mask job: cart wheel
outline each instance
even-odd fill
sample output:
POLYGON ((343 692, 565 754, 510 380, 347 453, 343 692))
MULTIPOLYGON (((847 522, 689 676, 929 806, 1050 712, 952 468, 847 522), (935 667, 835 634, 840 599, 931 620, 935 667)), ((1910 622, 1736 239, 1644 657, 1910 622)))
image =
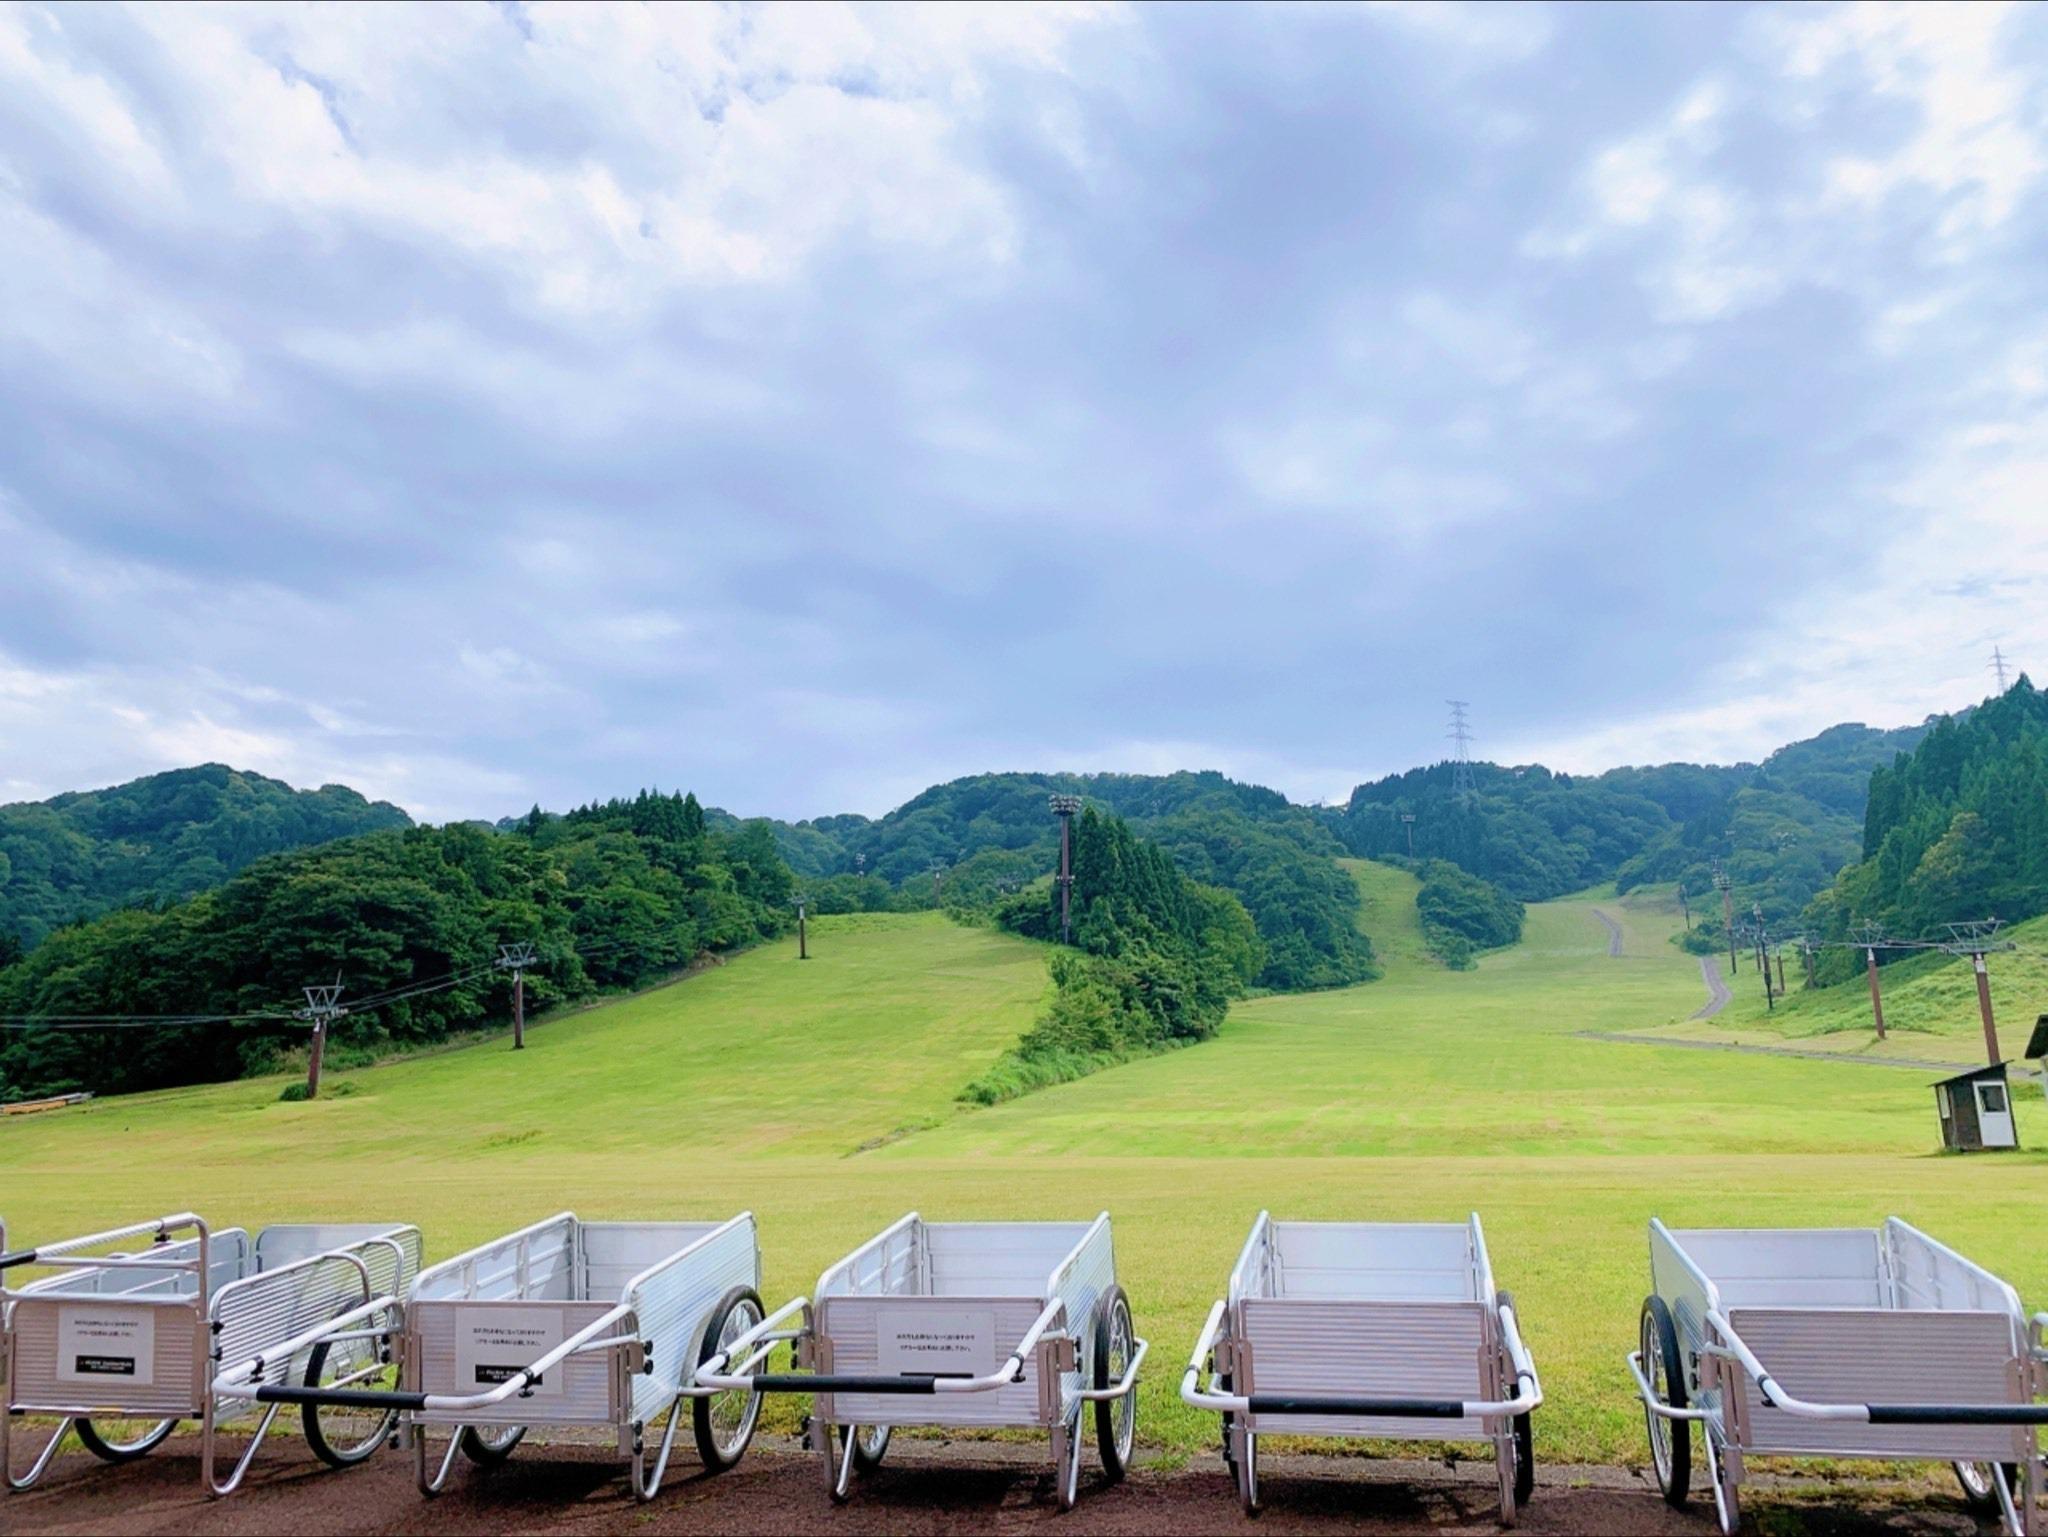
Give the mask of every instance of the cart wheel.
MULTIPOLYGON (((1640 1348, 1645 1377, 1669 1408, 1686 1408, 1689 1402, 1680 1347, 1668 1307, 1660 1297, 1651 1294, 1644 1302, 1640 1324, 1640 1348)), ((1667 1420, 1644 1407, 1654 1471, 1666 1502, 1675 1507, 1682 1506, 1689 1492, 1692 1444, 1689 1422, 1667 1420)))
POLYGON ((1244 1454, 1242 1464, 1236 1468, 1238 1486, 1243 1510, 1248 1517, 1257 1517, 1262 1511, 1258 1487, 1256 1437, 1247 1431, 1244 1438, 1244 1454))
MULTIPOLYGON (((1238 1470, 1232 1435, 1236 1417, 1230 1410, 1220 1411, 1222 1456, 1226 1466, 1234 1476, 1238 1470)), ((1218 1373, 1216 1380, 1221 1393, 1229 1394, 1233 1392, 1229 1373, 1218 1373)))
POLYGON ((133 1460, 146 1454, 167 1439, 178 1422, 174 1418, 157 1421, 115 1418, 96 1421, 79 1417, 72 1425, 81 1443, 90 1453, 104 1461, 117 1464, 133 1460))
MULTIPOLYGON (((1512 1443, 1515 1461, 1513 1487, 1515 1503, 1518 1508, 1526 1506, 1532 1497, 1535 1479, 1535 1459, 1533 1447, 1533 1415, 1526 1413, 1515 1417, 1512 1430, 1512 1443)), ((1517 1399, 1521 1396, 1518 1382, 1510 1391, 1510 1396, 1517 1399)))
MULTIPOLYGON (((1122 1380, 1135 1349, 1135 1335, 1127 1298, 1121 1286, 1111 1285, 1099 1300, 1093 1355, 1093 1386, 1099 1391, 1122 1380)), ((1134 1436, 1136 1395, 1132 1391, 1115 1400, 1100 1400, 1094 1404, 1097 1442, 1106 1478, 1113 1483, 1123 1479, 1130 1459, 1134 1436)))
POLYGON ((882 1463, 891 1440, 892 1427, 871 1425, 863 1426, 840 1425, 836 1428, 842 1450, 849 1436, 853 1437, 853 1467, 856 1473, 866 1475, 878 1469, 882 1463))
MULTIPOLYGON (((394 1407, 380 1410, 357 1405, 307 1404, 302 1407, 303 1433, 312 1452, 331 1467, 348 1467, 365 1461, 390 1438, 397 1428, 398 1410, 394 1407)), ((348 1339, 339 1341, 323 1340, 312 1348, 304 1378, 306 1387, 346 1387, 385 1392, 397 1388, 397 1368, 385 1360, 376 1340, 348 1339)))
POLYGON ((506 1461, 523 1438, 527 1427, 519 1425, 489 1426, 467 1426, 462 1427, 459 1442, 463 1454, 471 1463, 484 1467, 497 1466, 506 1461))
MULTIPOLYGON (((1968 1508, 1979 1515, 2002 1515, 2003 1510, 1992 1473, 1992 1465, 1987 1463, 1958 1461, 1953 1466, 1968 1508)), ((2019 1482, 2020 1470, 2017 1464, 2003 1463, 2008 1489, 2013 1491, 2016 1503, 2024 1498, 2019 1482)))
MULTIPOLYGON (((692 1400, 693 1429, 700 1457, 707 1472, 721 1472, 737 1463, 750 1442, 760 1413, 761 1396, 747 1390, 735 1390, 692 1400)), ((736 1287, 728 1291, 711 1313, 696 1360, 699 1364, 722 1352, 761 1322, 765 1315, 759 1296, 751 1287, 736 1287)))

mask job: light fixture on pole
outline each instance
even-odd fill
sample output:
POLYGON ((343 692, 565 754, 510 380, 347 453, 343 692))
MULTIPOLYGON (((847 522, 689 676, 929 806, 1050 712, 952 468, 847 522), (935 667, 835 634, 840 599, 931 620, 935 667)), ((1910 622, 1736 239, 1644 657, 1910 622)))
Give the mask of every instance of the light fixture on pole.
POLYGON ((1049 797, 1049 811, 1061 821, 1060 867, 1057 881, 1060 895, 1061 939, 1062 944, 1071 944, 1071 898, 1073 882, 1071 829, 1073 817, 1082 809, 1081 796, 1069 794, 1054 794, 1049 797))

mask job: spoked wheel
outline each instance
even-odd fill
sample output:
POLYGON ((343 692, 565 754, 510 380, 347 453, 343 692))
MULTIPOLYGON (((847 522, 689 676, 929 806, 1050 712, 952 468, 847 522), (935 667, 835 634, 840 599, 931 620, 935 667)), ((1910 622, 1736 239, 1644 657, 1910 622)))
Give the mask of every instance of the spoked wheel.
POLYGON ((174 1419, 156 1420, 102 1417, 98 1419, 78 1418, 73 1426, 82 1445, 93 1455, 109 1463, 123 1463, 144 1456, 169 1437, 178 1422, 174 1419))
MULTIPOLYGON (((760 1395, 740 1388, 692 1400, 693 1428, 699 1456, 707 1472, 721 1472, 737 1463, 749 1444, 760 1414, 760 1395)), ((711 1312, 696 1360, 699 1364, 729 1350, 732 1344, 763 1321, 764 1311, 759 1295, 750 1287, 734 1287, 711 1312)))
POLYGON ((507 1460, 524 1436, 527 1427, 516 1425, 486 1426, 463 1426, 459 1442, 463 1454, 471 1463, 484 1467, 497 1466, 507 1460))
MULTIPOLYGON (((1135 1351, 1135 1337, 1128 1300, 1121 1287, 1113 1285, 1101 1297, 1094 1342, 1093 1385, 1099 1391, 1121 1382, 1135 1351)), ((1113 1400, 1099 1400, 1094 1404, 1097 1444, 1107 1479, 1112 1482, 1123 1479, 1131 1456, 1135 1423, 1135 1391, 1113 1400)))
MULTIPOLYGON (((1993 1474, 1993 1464, 1977 1462, 1955 1462, 1953 1466, 1967 1506, 1972 1512, 1982 1515, 2002 1515, 2003 1510, 1993 1474)), ((2020 1469, 2017 1464, 2003 1464, 2008 1489, 2013 1492, 2016 1502, 2023 1497, 2019 1488, 2020 1469)))
MULTIPOLYGON (((332 1467, 348 1467, 365 1461, 397 1431, 398 1408, 308 1403, 301 1408, 304 1433, 311 1451, 332 1467)), ((304 1380, 307 1387, 346 1388, 373 1391, 396 1391, 398 1372, 381 1340, 362 1338, 321 1341, 311 1351, 304 1380)))
POLYGON ((1247 1431, 1244 1436, 1244 1446, 1242 1460, 1236 1469, 1238 1486, 1243 1510, 1247 1516, 1256 1517, 1261 1511, 1257 1474, 1256 1436, 1247 1431))
MULTIPOLYGON (((1644 1302, 1640 1324, 1640 1349, 1644 1374, 1657 1396, 1670 1408, 1686 1408, 1689 1402, 1680 1348, 1668 1307, 1660 1297, 1652 1295, 1644 1302)), ((1689 1423, 1660 1417, 1645 1407, 1645 1415, 1653 1467, 1665 1501, 1676 1508, 1683 1505, 1690 1487, 1692 1445, 1689 1423)))
POLYGON ((871 1473, 880 1467, 891 1441, 892 1427, 871 1425, 861 1426, 839 1425, 837 1429, 842 1449, 851 1436, 854 1472, 864 1475, 871 1473))
MULTIPOLYGON (((1533 1446, 1533 1415, 1523 1414, 1514 1418, 1512 1432, 1512 1446, 1514 1457, 1514 1476, 1513 1487, 1515 1503, 1518 1508, 1526 1506, 1533 1495, 1535 1475, 1535 1460, 1533 1446)), ((1520 1398, 1518 1383, 1510 1393, 1510 1397, 1520 1398)))

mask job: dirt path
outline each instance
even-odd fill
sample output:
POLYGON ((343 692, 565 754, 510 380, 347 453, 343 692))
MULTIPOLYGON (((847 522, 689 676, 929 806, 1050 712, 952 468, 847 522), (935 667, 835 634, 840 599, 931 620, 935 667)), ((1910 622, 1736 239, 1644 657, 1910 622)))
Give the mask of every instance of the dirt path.
POLYGON ((1608 953, 1610 957, 1619 957, 1623 955, 1623 931, 1619 923, 1608 914, 1599 908, 1593 908, 1592 912, 1606 928, 1609 936, 1608 953))
MULTIPOLYGON (((1242 1514, 1221 1459, 1207 1453, 1175 1471, 1139 1470, 1119 1486, 1104 1485, 1092 1454, 1084 1468, 1081 1507, 1072 1517, 1059 1513, 1045 1462, 1019 1446, 925 1442, 901 1449, 839 1509, 829 1504, 818 1462, 784 1440, 763 1437, 735 1471, 711 1480, 682 1458, 653 1503, 634 1504, 616 1455, 590 1446, 526 1447, 500 1470, 457 1472, 448 1492, 429 1504, 414 1489, 410 1456, 387 1452, 362 1468, 330 1474, 291 1444, 259 1457, 241 1493, 214 1503, 199 1494, 195 1441, 183 1437, 134 1465, 105 1468, 74 1452, 34 1492, 4 1497, 9 1534, 235 1534, 534 1533, 578 1537, 606 1534, 959 1533, 1135 1534, 1244 1533, 1498 1533, 1492 1465, 1297 1456, 1261 1457, 1266 1511, 1255 1524, 1242 1514)), ((1745 1509, 1764 1531, 1900 1536, 1978 1531, 1950 1490, 1933 1483, 1830 1483, 1757 1478, 1745 1509)), ((1644 1474, 1620 1467, 1544 1468, 1519 1530, 1536 1533, 1698 1536, 1712 1530, 1711 1507, 1698 1501, 1682 1513, 1665 1506, 1644 1474)))
POLYGON ((1848 1064, 1900 1068, 1948 1074, 1967 1071, 1971 1065, 1892 1057, 1877 1057, 1851 1053, 1749 1044, 1669 1038, 1652 1035, 1583 1031, 1574 1033, 1584 1038, 1631 1044, 1797 1058, 1848 1064))
POLYGON ((1718 1014, 1732 999, 1732 994, 1718 971, 1718 957, 1703 957, 1699 958, 1702 978, 1709 990, 1709 997, 1706 1003, 1689 1018, 1695 1020, 1709 1019, 1718 1014))

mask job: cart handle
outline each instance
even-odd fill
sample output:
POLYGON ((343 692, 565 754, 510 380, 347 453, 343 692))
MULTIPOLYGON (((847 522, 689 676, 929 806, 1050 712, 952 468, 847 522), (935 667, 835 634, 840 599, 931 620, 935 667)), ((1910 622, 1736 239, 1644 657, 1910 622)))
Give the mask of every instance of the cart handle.
POLYGON ((1930 1404, 1868 1404, 1811 1402, 1792 1395, 1778 1383, 1718 1310, 1709 1310, 1705 1320, 1725 1339, 1725 1345, 1705 1345, 1704 1352, 1737 1361, 1754 1380, 1769 1405, 1800 1418, 1879 1424, 1992 1424, 2035 1425, 2048 1424, 2048 1404, 1954 1405, 1930 1404))
POLYGON ((1137 1339, 1134 1353, 1124 1373, 1117 1383, 1106 1388, 1081 1390, 1074 1396, 1084 1402, 1111 1401, 1122 1397, 1135 1390, 1139 1370, 1149 1349, 1149 1342, 1143 1339, 1137 1339))
POLYGON ((1675 1407, 1660 1401, 1641 1367, 1641 1352, 1629 1352, 1626 1362, 1646 1409, 1663 1419, 1689 1422, 1714 1418, 1712 1411, 1699 1407, 1675 1407))
POLYGON ((1180 1398, 1192 1407, 1239 1414, 1262 1413, 1281 1415, 1340 1414, 1400 1418, 1512 1418, 1527 1415, 1543 1403, 1542 1388, 1513 1324, 1512 1307, 1499 1307, 1519 1385, 1526 1389, 1526 1396, 1505 1400, 1466 1400, 1332 1395, 1236 1394, 1217 1391, 1213 1385, 1206 1391, 1199 1385, 1203 1368, 1210 1360, 1227 1304, 1220 1298, 1213 1305, 1183 1375, 1180 1398))
POLYGON ((768 1316, 721 1351, 698 1364, 692 1372, 691 1386, 724 1391, 747 1390, 754 1386, 754 1378, 727 1371, 729 1363, 747 1361, 757 1343, 765 1339, 791 1337, 787 1334, 776 1334, 779 1325, 800 1311, 805 1316, 805 1332, 809 1330, 811 1305, 808 1297, 798 1296, 768 1316))
POLYGON ((166 1241, 170 1233, 194 1227, 203 1238, 209 1232, 204 1221, 194 1213, 185 1211, 109 1230, 0 1255, 0 1271, 26 1264, 61 1265, 77 1268, 115 1268, 198 1269, 198 1259, 180 1261, 121 1255, 76 1257, 76 1251, 148 1233, 158 1243, 166 1241))

